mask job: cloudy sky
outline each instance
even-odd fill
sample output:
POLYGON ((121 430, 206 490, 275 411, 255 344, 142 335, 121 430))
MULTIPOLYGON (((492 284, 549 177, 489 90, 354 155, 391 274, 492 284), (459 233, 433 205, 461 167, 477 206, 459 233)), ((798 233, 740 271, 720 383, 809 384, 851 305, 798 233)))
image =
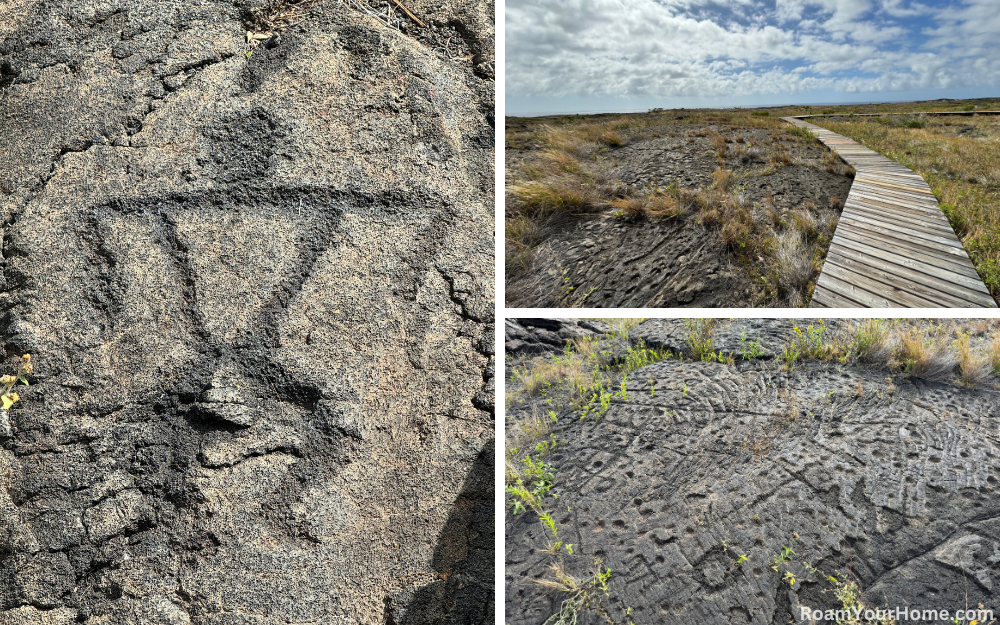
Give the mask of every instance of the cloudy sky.
POLYGON ((946 97, 958 98, 1000 96, 1000 0, 728 0, 505 0, 505 98, 507 115, 710 106, 750 106, 793 103, 881 102, 946 97))

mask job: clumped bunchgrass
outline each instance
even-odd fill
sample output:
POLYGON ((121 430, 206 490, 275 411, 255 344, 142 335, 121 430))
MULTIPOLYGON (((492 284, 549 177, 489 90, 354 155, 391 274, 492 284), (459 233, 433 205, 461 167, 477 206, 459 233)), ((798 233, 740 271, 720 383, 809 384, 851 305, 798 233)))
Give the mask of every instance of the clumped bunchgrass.
POLYGON ((714 354, 714 343, 713 334, 717 321, 712 319, 690 319, 685 322, 687 330, 687 355, 694 360, 699 361, 703 361, 710 354, 714 354))
POLYGON ((992 366, 990 354, 980 351, 974 351, 971 346, 971 335, 966 332, 961 332, 955 342, 955 347, 957 352, 958 368, 961 383, 971 387, 981 383, 992 372, 992 366))
POLYGON ((856 363, 864 367, 931 380, 973 387, 1000 381, 1000 320, 958 321, 867 319, 855 322, 843 321, 835 331, 827 331, 823 324, 795 329, 795 338, 786 346, 782 357, 789 370, 799 359, 835 360, 843 364, 856 363))
POLYGON ((923 127, 915 127, 902 123, 887 123, 879 118, 858 118, 847 121, 821 121, 824 127, 849 137, 914 170, 926 180, 939 200, 941 207, 994 298, 1000 297, 1000 117, 969 117, 949 118, 926 117, 923 127))
POLYGON ((778 286, 785 292, 796 298, 789 302, 793 306, 799 306, 804 304, 804 298, 808 287, 816 272, 810 252, 806 244, 806 238, 801 231, 794 229, 788 229, 781 233, 777 238, 775 253, 778 286))
POLYGON ((866 319, 855 329, 853 340, 855 352, 860 360, 868 363, 885 362, 893 349, 889 341, 891 334, 891 324, 885 319, 866 319))

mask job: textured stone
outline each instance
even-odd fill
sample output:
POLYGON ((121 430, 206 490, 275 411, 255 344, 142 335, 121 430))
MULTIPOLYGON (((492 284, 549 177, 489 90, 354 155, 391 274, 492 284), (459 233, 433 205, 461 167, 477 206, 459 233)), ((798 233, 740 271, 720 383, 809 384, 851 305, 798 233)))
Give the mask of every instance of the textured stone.
MULTIPOLYGON (((553 557, 546 549, 549 536, 533 513, 506 514, 506 621, 512 625, 538 624, 559 610, 565 594, 546 591, 533 580, 550 574, 549 564, 561 559, 568 573, 584 580, 591 576, 595 556, 611 571, 608 597, 598 596, 614 622, 781 624, 798 621, 800 606, 826 610, 839 607, 827 575, 851 574, 869 606, 954 610, 995 604, 994 584, 1000 571, 1000 500, 997 490, 1000 455, 995 433, 1000 424, 1000 393, 989 388, 972 390, 913 377, 887 378, 884 372, 834 363, 801 362, 789 373, 769 360, 792 327, 788 320, 742 320, 721 323, 715 334, 716 349, 732 352, 743 331, 751 341, 759 336, 769 355, 733 366, 717 363, 668 360, 633 371, 626 384, 626 399, 616 395, 603 417, 583 419, 558 404, 557 448, 544 458, 555 474, 553 493, 546 500, 563 542, 573 544, 574 553, 553 557), (786 546, 796 553, 775 572, 771 564, 786 546), (796 581, 791 585, 783 573, 792 572, 796 581)), ((647 321, 629 334, 675 351, 683 347, 684 320, 647 321)), ((529 402, 508 408, 508 419, 529 418, 536 404, 529 402)), ((607 622, 596 610, 583 610, 579 624, 607 622)))
POLYGON ((54 623, 64 615, 91 625, 385 623, 422 612, 397 598, 406 592, 443 622, 493 622, 480 597, 493 593, 492 550, 492 485, 474 476, 492 472, 494 255, 493 5, 472 0, 406 3, 429 27, 402 32, 336 0, 317 2, 302 22, 246 55, 245 36, 254 2, 18 0, 0 10, 0 210, 3 245, 2 331, 8 354, 32 353, 35 375, 11 411, 0 459, 0 620, 28 623, 37 607, 54 623), (437 553, 465 554, 443 564, 437 553))

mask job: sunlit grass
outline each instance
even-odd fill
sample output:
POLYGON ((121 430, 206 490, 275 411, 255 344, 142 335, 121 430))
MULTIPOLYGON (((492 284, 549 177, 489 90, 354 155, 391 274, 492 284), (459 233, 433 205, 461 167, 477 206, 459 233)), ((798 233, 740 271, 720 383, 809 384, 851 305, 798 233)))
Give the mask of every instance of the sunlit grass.
MULTIPOLYGON (((819 210, 814 206, 800 207, 781 219, 771 202, 751 203, 740 186, 749 177, 769 175, 794 162, 788 150, 788 142, 815 142, 815 138, 775 117, 742 110, 722 111, 654 111, 643 114, 587 116, 559 116, 508 127, 507 146, 525 151, 524 160, 514 163, 508 171, 505 216, 506 259, 509 279, 534 270, 532 251, 557 229, 586 215, 603 213, 631 222, 642 220, 681 220, 714 232, 746 273, 758 304, 795 306, 807 304, 835 226, 837 205, 819 210), (614 175, 616 149, 635 141, 658 137, 665 134, 692 142, 703 136, 714 151, 719 163, 707 188, 680 188, 676 183, 659 189, 623 185, 614 175), (747 139, 745 132, 752 129, 778 131, 762 139, 747 139), (738 172, 726 167, 726 159, 737 159, 738 172), (754 169, 751 163, 769 158, 769 165, 754 169)), ((850 169, 833 155, 815 166, 844 175, 850 169)))
POLYGON ((914 128, 882 122, 877 117, 843 122, 820 121, 824 127, 849 137, 919 173, 928 182, 941 203, 941 207, 994 298, 1000 297, 1000 117, 962 117, 958 118, 928 118, 923 128, 914 128), (957 134, 958 127, 971 127, 975 130, 965 134, 957 134))

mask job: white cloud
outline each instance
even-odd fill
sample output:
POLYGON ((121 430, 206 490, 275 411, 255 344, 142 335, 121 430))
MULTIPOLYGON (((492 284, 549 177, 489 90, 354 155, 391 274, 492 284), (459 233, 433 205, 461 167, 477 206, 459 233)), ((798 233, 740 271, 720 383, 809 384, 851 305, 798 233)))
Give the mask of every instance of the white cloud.
POLYGON ((652 96, 712 96, 799 92, 804 90, 881 91, 931 87, 944 88, 1000 84, 1000 70, 986 60, 999 57, 1000 16, 994 0, 971 0, 948 12, 905 0, 780 0, 769 10, 762 0, 734 0, 739 6, 706 0, 568 0, 564 2, 512 0, 505 5, 507 94, 520 96, 607 95, 652 96))

